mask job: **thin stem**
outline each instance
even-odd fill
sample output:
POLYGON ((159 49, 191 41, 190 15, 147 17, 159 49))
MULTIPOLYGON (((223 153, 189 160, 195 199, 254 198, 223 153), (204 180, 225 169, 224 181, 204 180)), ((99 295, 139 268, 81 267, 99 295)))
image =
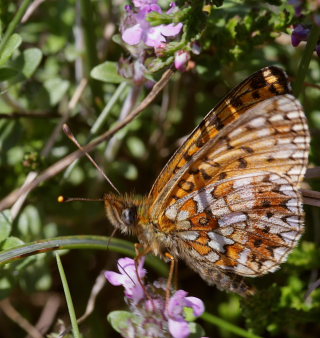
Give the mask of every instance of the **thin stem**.
POLYGON ((304 80, 309 67, 310 61, 320 35, 320 27, 314 24, 312 27, 303 55, 300 62, 298 71, 294 85, 294 92, 297 97, 301 94, 301 91, 304 85, 304 80))
POLYGON ((74 337, 76 338, 80 338, 80 334, 74 309, 74 308, 70 292, 65 274, 60 258, 59 254, 57 252, 56 254, 56 258, 57 264, 65 295, 69 313, 74 337))
MULTIPOLYGON (((87 58, 88 69, 90 72, 92 68, 97 65, 99 61, 97 55, 98 54, 97 49, 97 40, 95 32, 96 28, 94 24, 94 20, 95 14, 93 9, 92 0, 81 0, 82 23, 84 35, 85 47, 87 58)), ((103 101, 103 96, 101 84, 98 80, 90 79, 90 83, 89 83, 92 93, 94 99, 93 103, 96 107, 97 102, 100 102, 101 105, 103 101)))
POLYGON ((221 328, 225 330, 233 333, 241 337, 250 338, 263 338, 243 329, 220 318, 209 313, 206 312, 200 317, 204 320, 221 328))
POLYGON ((32 0, 24 0, 21 5, 18 9, 15 15, 8 26, 6 31, 0 43, 0 56, 1 56, 3 52, 10 37, 13 33, 20 22, 28 7, 32 0))
MULTIPOLYGON (((106 119, 114 105, 117 101, 127 85, 127 82, 122 82, 117 88, 110 99, 97 119, 91 128, 89 132, 89 135, 86 140, 86 143, 90 142, 96 134, 100 131, 104 124, 106 119)), ((63 180, 67 179, 79 161, 77 160, 70 165, 64 173, 63 176, 63 180)))
POLYGON ((100 130, 104 123, 107 117, 115 103, 123 92, 128 83, 126 82, 121 82, 119 86, 117 88, 105 107, 91 128, 90 133, 90 135, 94 135, 100 130))

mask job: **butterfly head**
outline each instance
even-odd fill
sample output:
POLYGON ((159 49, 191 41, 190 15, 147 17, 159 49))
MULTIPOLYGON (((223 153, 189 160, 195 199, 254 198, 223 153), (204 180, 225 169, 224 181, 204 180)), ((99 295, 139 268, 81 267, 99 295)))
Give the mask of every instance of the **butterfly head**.
POLYGON ((117 229, 122 230, 120 231, 127 234, 131 234, 135 232, 136 226, 138 222, 138 207, 137 203, 130 198, 111 194, 106 194, 104 198, 106 213, 107 217, 113 226, 117 229))

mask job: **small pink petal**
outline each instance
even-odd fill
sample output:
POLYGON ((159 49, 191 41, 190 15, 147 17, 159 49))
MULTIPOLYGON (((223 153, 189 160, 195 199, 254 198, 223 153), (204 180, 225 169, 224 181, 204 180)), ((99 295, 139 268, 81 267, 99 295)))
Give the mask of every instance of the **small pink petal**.
POLYGON ((197 317, 202 315, 205 309, 204 304, 202 300, 196 297, 186 297, 186 306, 192 308, 194 312, 194 316, 196 316, 197 317))
POLYGON ((158 2, 158 0, 133 0, 134 5, 139 8, 140 7, 149 6, 155 4, 159 3, 158 2))
POLYGON ((168 321, 168 326, 170 334, 175 338, 185 338, 189 336, 190 334, 190 330, 188 322, 184 321, 177 321, 170 319, 168 321))
POLYGON ((124 31, 122 34, 122 38, 126 43, 130 45, 134 45, 138 44, 141 40, 142 34, 142 30, 140 24, 137 24, 133 26, 124 30, 124 31))
POLYGON ((116 286, 124 284, 123 283, 123 276, 121 274, 111 271, 105 271, 105 273, 104 273, 106 278, 111 284, 116 286))
POLYGON ((175 53, 175 58, 174 63, 177 70, 181 71, 185 71, 186 69, 187 64, 190 59, 190 55, 189 53, 182 50, 175 53))
POLYGON ((164 36, 161 34, 161 30, 159 27, 161 26, 155 26, 157 27, 153 27, 148 30, 145 41, 144 41, 147 46, 153 47, 157 47, 162 43, 166 41, 164 36))
POLYGON ((163 34, 165 36, 174 36, 180 33, 181 29, 182 29, 183 25, 182 23, 178 23, 176 24, 162 25, 158 27, 161 27, 161 34, 163 34))

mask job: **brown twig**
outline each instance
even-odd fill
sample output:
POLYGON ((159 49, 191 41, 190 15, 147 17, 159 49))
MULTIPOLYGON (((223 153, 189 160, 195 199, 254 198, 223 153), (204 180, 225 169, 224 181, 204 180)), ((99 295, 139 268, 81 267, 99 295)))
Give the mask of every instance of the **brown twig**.
POLYGON ((78 324, 79 324, 85 320, 94 310, 95 306, 95 302, 98 295, 106 284, 106 279, 103 270, 98 276, 91 291, 89 299, 86 308, 85 313, 77 320, 78 324))
MULTIPOLYGON (((36 322, 35 328, 42 334, 46 334, 52 325, 55 319, 57 313, 61 304, 61 300, 60 296, 56 294, 52 294, 47 299, 40 316, 37 323, 36 322)), ((29 334, 27 338, 30 338, 29 334)))
POLYGON ((24 330, 33 338, 43 338, 43 335, 25 318, 12 306, 9 300, 10 299, 5 299, 0 302, 0 306, 2 310, 6 315, 9 318, 17 324, 24 330))
POLYGON ((313 168, 308 168, 306 172, 305 177, 307 179, 320 178, 320 167, 315 167, 313 168))
POLYGON ((15 112, 13 113, 8 114, 2 113, 0 113, 0 119, 9 119, 28 118, 58 118, 62 116, 56 113, 38 113, 20 112, 15 112))
MULTIPOLYGON (((111 129, 104 133, 94 141, 83 147, 83 151, 89 152, 96 148, 100 143, 104 142, 138 116, 145 108, 149 106, 166 85, 174 73, 173 69, 168 69, 162 76, 160 80, 156 83, 150 92, 147 96, 125 119, 121 121, 111 129)), ((63 170, 73 162, 85 154, 80 150, 77 150, 58 161, 49 167, 36 177, 32 182, 12 192, 3 199, 0 203, 0 211, 9 208, 21 195, 31 191, 41 183, 47 180, 63 170)))
POLYGON ((301 191, 303 197, 303 201, 305 205, 306 204, 314 206, 320 206, 320 192, 307 189, 303 189, 299 190, 301 191))
POLYGON ((32 3, 31 3, 24 15, 21 21, 23 23, 25 23, 30 17, 33 13, 45 0, 36 0, 32 3))

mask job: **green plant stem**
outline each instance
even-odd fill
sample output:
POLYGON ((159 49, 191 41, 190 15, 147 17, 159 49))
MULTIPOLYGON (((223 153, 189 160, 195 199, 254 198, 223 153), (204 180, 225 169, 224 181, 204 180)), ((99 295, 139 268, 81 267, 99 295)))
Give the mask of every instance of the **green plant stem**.
POLYGON ((74 309, 74 308, 70 292, 65 274, 60 258, 58 253, 56 253, 56 258, 57 264, 65 295, 67 303, 69 313, 73 332, 73 336, 76 338, 80 338, 80 334, 74 309))
MULTIPOLYGON (((87 58, 87 62, 89 73, 99 62, 98 57, 97 46, 96 29, 93 18, 95 17, 92 2, 91 0, 81 0, 81 11, 82 23, 84 35, 85 47, 87 58)), ((98 80, 90 79, 89 83, 92 93, 94 99, 93 103, 99 111, 97 103, 98 101, 101 106, 103 103, 103 94, 101 84, 98 80)))
POLYGON ((218 317, 213 315, 206 312, 201 316, 202 319, 223 329, 241 337, 250 338, 263 338, 245 330, 218 317))
MULTIPOLYGON (((108 102, 99 116, 93 125, 90 130, 89 135, 86 140, 86 144, 91 141, 96 134, 100 131, 104 123, 106 118, 116 102, 117 102, 120 96, 127 85, 127 82, 123 82, 119 84, 119 85, 108 102)), ((63 175, 63 179, 66 180, 69 176, 78 162, 78 160, 76 160, 67 168, 63 175)))
MULTIPOLYGON (((82 249, 99 250, 108 250, 135 257, 136 254, 133 243, 124 240, 102 236, 78 235, 76 236, 64 236, 31 242, 17 247, 6 250, 0 252, 0 266, 31 256, 55 250, 82 249)), ((152 255, 148 255, 146 261, 147 265, 151 267, 158 273, 164 276, 168 274, 168 265, 158 258, 152 255)))
POLYGON ((24 0, 21 5, 18 9, 15 15, 8 26, 6 31, 0 43, 0 56, 1 56, 11 35, 12 35, 15 30, 17 26, 20 22, 27 9, 29 5, 33 0, 24 0))
POLYGON ((301 93, 301 91, 303 87, 305 77, 309 67, 310 61, 320 35, 320 27, 314 24, 312 27, 303 55, 300 62, 299 67, 295 81, 294 86, 294 94, 298 97, 301 93))
MULTIPOLYGON (((126 82, 121 82, 110 99, 97 119, 93 125, 90 130, 90 135, 93 136, 99 132, 112 108, 123 92, 128 83, 126 82)), ((91 139, 88 140, 91 141, 91 139)))

